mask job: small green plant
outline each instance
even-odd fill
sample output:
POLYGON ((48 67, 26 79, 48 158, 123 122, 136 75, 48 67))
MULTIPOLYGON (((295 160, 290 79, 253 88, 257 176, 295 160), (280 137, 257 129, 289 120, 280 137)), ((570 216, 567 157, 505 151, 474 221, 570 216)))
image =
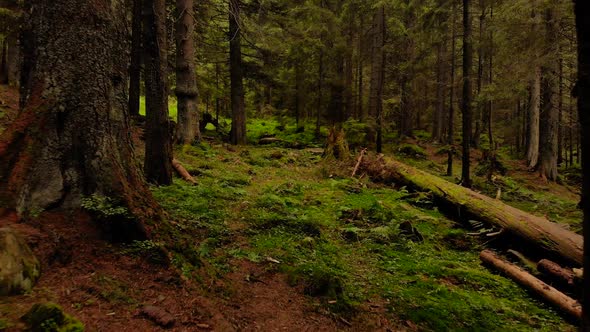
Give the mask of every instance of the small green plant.
POLYGON ((130 214, 127 208, 120 205, 120 203, 115 199, 97 194, 94 194, 89 197, 82 198, 81 206, 88 211, 93 213, 106 219, 114 217, 130 217, 130 214))

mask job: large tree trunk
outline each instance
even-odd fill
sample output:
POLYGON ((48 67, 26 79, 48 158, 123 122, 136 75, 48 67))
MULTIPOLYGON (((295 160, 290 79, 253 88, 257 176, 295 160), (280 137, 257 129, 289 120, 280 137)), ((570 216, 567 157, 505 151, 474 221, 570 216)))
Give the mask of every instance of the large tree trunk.
MULTIPOLYGON (((576 0, 575 5, 576 25, 578 45, 578 77, 577 90, 579 119, 581 127, 582 143, 583 154, 582 157, 583 181, 582 186, 582 193, 585 204, 581 204, 584 212, 584 218, 583 231, 585 239, 590 239, 590 204, 587 203, 590 196, 590 20, 587 19, 590 12, 590 2, 582 0, 576 0)), ((582 327, 583 331, 590 331, 590 279, 587 275, 583 281, 583 295, 582 302, 584 305, 583 310, 582 327)), ((590 271, 590 241, 585 241, 584 248, 584 271, 590 271)))
POLYGON ((127 48, 123 14, 125 10, 119 3, 103 0, 88 2, 69 0, 36 1, 29 13, 27 28, 23 33, 27 63, 32 64, 27 69, 24 106, 18 117, 0 138, 0 208, 14 209, 24 218, 44 210, 56 208, 79 209, 83 197, 95 194, 110 197, 125 205, 138 220, 137 231, 145 236, 152 226, 157 227, 159 210, 136 165, 131 142, 126 94, 127 72, 126 54, 127 48))
POLYGON ((229 0, 229 21, 230 55, 230 69, 231 91, 232 124, 231 133, 231 144, 238 145, 246 144, 246 118, 244 100, 243 73, 241 51, 240 3, 240 0, 229 0))
POLYGON ((166 13, 165 0, 144 0, 144 40, 145 62, 146 114, 146 144, 144 166, 146 178, 149 182, 159 185, 168 185, 172 183, 172 141, 168 111, 167 59, 166 26, 166 13))
POLYGON ((193 0, 176 0, 177 11, 176 32, 176 88, 175 93, 177 97, 177 141, 181 144, 191 144, 195 139, 200 140, 200 135, 198 113, 198 92, 195 71, 194 55, 195 51, 194 46, 194 19, 193 0))
POLYGON ((141 63, 142 45, 142 0, 133 0, 132 17, 131 55, 129 71, 129 112, 132 117, 139 116, 140 108, 141 63))
POLYGON ((502 202, 446 181, 438 177, 388 158, 384 159, 378 159, 366 157, 362 166, 363 170, 376 181, 393 182, 418 190, 431 192, 437 204, 443 209, 459 216, 464 219, 471 218, 490 224, 501 227, 507 232, 512 234, 535 245, 539 248, 559 256, 564 259, 575 264, 581 265, 583 260, 583 238, 579 235, 562 227, 542 217, 538 217, 517 209, 502 202))
POLYGON ((557 162, 558 156, 558 111, 554 102, 555 96, 555 74, 556 70, 553 56, 555 55, 554 48, 556 41, 556 31, 552 8, 548 8, 545 13, 546 33, 546 51, 550 59, 543 67, 542 92, 542 110, 540 120, 540 141, 539 154, 540 158, 538 168, 542 178, 554 181, 557 180, 558 170, 557 162))
POLYGON ((463 89, 462 112, 463 117, 462 122, 462 137, 463 143, 462 166, 462 177, 461 182, 463 186, 469 188, 471 187, 470 170, 470 149, 472 126, 472 97, 471 84, 472 58, 471 21, 469 9, 470 0, 463 0, 463 26, 464 30, 463 39, 463 89))

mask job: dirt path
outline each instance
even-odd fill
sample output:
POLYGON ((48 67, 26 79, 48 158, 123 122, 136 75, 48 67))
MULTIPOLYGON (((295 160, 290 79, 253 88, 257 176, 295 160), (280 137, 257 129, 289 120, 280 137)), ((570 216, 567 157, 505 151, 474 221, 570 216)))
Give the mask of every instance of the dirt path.
POLYGON ((281 274, 266 271, 264 266, 243 261, 233 262, 234 271, 211 284, 204 285, 182 279, 172 271, 152 264, 140 258, 122 254, 120 248, 108 244, 100 238, 90 220, 79 217, 70 219, 62 215, 45 213, 42 217, 43 223, 39 229, 28 225, 17 224, 14 215, 0 219, 0 227, 12 226, 24 234, 38 257, 43 262, 41 279, 31 294, 0 299, 0 318, 7 318, 15 325, 7 331, 18 331, 25 327, 17 321, 35 302, 53 301, 59 304, 69 313, 81 320, 89 331, 157 331, 162 329, 138 314, 142 305, 152 305, 162 308, 174 316, 176 323, 170 331, 327 331, 346 330, 349 326, 317 311, 313 304, 299 289, 291 287, 281 274))

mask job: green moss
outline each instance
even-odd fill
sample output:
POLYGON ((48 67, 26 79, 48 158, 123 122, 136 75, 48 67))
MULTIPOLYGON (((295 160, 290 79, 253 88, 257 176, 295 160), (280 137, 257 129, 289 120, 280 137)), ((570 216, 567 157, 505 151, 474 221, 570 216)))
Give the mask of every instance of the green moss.
MULTIPOLYGON (((550 308, 534 299, 513 282, 495 274, 480 266, 478 255, 482 245, 458 229, 431 204, 409 204, 408 190, 394 190, 363 180, 350 179, 348 169, 346 178, 328 177, 335 172, 322 172, 316 156, 308 151, 271 147, 239 148, 235 151, 214 147, 185 147, 176 156, 191 170, 199 171, 197 186, 189 186, 177 180, 171 187, 154 188, 154 195, 176 221, 177 237, 188 236, 197 246, 184 252, 174 251, 173 262, 188 276, 209 284, 204 278, 219 278, 236 267, 236 260, 247 260, 270 272, 284 273, 292 285, 300 286, 312 301, 321 305, 324 310, 352 315, 370 299, 385 302, 389 312, 382 314, 394 320, 405 319, 415 322, 424 330, 491 330, 566 330, 572 328, 550 308), (399 227, 408 221, 424 238, 420 243, 402 235, 399 227), (189 257, 196 257, 202 264, 193 264, 189 257), (270 264, 268 258, 280 262, 270 264)), ((260 130, 280 124, 257 119, 260 130)), ((421 203, 427 200, 427 196, 414 198, 421 203)), ((231 288, 219 292, 231 295, 231 288)), ((426 167, 424 160, 414 160, 426 167)), ((285 129, 294 128, 287 122, 285 129)))

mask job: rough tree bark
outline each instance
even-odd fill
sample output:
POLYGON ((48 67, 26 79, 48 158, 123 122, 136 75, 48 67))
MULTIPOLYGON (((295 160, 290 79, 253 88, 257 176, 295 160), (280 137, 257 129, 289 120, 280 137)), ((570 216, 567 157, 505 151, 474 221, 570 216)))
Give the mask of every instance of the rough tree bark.
POLYGON ((581 265, 583 260, 583 237, 565 228, 542 217, 535 216, 503 203, 498 200, 449 182, 441 178, 389 158, 378 159, 369 157, 365 157, 361 166, 361 170, 367 173, 373 180, 389 183, 394 182, 412 189, 430 192, 436 204, 443 210, 464 220, 469 220, 470 218, 501 227, 504 231, 535 245, 535 247, 575 264, 581 265))
MULTIPOLYGON (((587 204, 582 204, 582 208, 584 212, 583 234, 586 239, 590 239, 590 204, 588 204, 588 197, 590 197, 590 20, 587 19, 590 12, 590 2, 582 0, 575 0, 575 7, 576 25, 578 45, 578 79, 577 88, 579 120, 581 125, 582 145, 582 164, 583 174, 582 195, 587 204)), ((587 277, 583 279, 583 296, 582 300, 583 306, 582 331, 590 331, 590 278, 587 277)), ((590 271, 590 241, 585 241, 584 246, 584 271, 590 271)))
POLYGON ((128 102, 129 112, 132 117, 139 116, 140 108, 140 102, 141 66, 142 40, 142 0, 133 0, 132 17, 131 55, 129 71, 129 100, 128 102))
POLYGON ((472 95, 471 86, 472 58, 471 21, 469 9, 470 7, 470 0, 463 0, 463 26, 464 30, 463 39, 463 89, 462 112, 463 117, 462 124, 463 155, 462 156, 462 177, 461 182, 463 186, 469 188, 471 187, 470 170, 470 149, 472 126, 472 95))
POLYGON ((138 221, 137 231, 144 235, 150 234, 151 227, 156 227, 161 214, 135 163, 130 135, 126 98, 127 70, 126 56, 127 48, 123 14, 126 10, 117 2, 99 0, 88 2, 73 0, 38 0, 28 13, 25 30, 22 36, 27 58, 26 78, 24 106, 18 117, 0 138, 0 208, 14 209, 23 219, 40 211, 56 208, 79 209, 82 197, 95 194, 111 197, 125 204, 138 221))
POLYGON ((176 26, 176 86, 175 93, 177 97, 177 125, 176 138, 178 143, 183 144, 191 144, 195 139, 200 140, 199 120, 197 106, 198 108, 198 92, 195 71, 194 55, 195 51, 194 46, 194 19, 193 0, 176 0, 177 17, 176 26))
POLYGON ((436 104, 435 111, 433 117, 433 125, 432 138, 434 142, 442 142, 443 140, 444 102, 444 70, 443 51, 445 47, 441 41, 437 45, 436 75, 437 76, 436 89, 436 104))
POLYGON ((146 96, 146 144, 144 166, 146 179, 153 184, 162 185, 168 185, 172 183, 172 139, 170 131, 170 121, 168 115, 167 55, 166 30, 166 13, 165 0, 144 0, 143 8, 145 67, 144 71, 146 96))
POLYGON ((540 67, 535 68, 534 78, 531 84, 531 89, 529 106, 527 124, 527 131, 528 135, 527 140, 527 162, 530 169, 536 168, 539 158, 539 147, 540 117, 541 95, 541 84, 542 72, 540 67))
POLYGON ((548 7, 545 13, 546 35, 546 54, 551 58, 542 66, 542 110, 540 120, 540 131, 539 138, 540 142, 539 151, 539 163, 538 167, 540 175, 543 179, 554 181, 557 180, 558 172, 557 160, 558 158, 558 111, 555 102, 555 90, 556 85, 555 74, 558 70, 555 67, 556 61, 553 60, 554 53, 554 47, 557 40, 553 9, 548 7))
POLYGON ((241 39, 240 0, 229 0, 229 33, 230 55, 230 69, 231 91, 232 124, 231 133, 231 143, 235 145, 241 145, 246 144, 246 118, 244 100, 243 75, 241 48, 241 39))

